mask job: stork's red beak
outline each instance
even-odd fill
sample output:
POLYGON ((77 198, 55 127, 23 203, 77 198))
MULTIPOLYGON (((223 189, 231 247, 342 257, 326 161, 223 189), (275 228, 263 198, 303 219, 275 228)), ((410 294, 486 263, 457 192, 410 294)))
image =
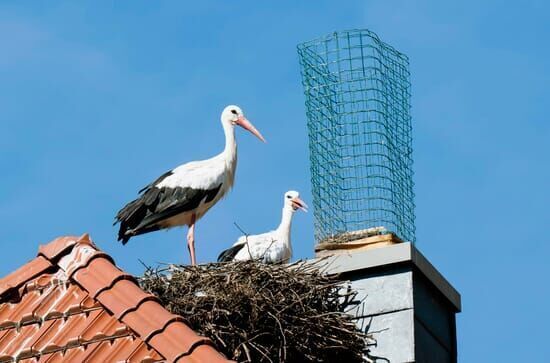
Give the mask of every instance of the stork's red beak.
POLYGON ((263 142, 266 143, 266 141, 259 131, 243 116, 239 116, 238 120, 235 123, 253 134, 263 142))
POLYGON ((298 197, 295 197, 291 199, 292 205, 294 209, 294 210, 299 209, 304 210, 302 211, 307 212, 307 208, 308 208, 307 204, 298 197))

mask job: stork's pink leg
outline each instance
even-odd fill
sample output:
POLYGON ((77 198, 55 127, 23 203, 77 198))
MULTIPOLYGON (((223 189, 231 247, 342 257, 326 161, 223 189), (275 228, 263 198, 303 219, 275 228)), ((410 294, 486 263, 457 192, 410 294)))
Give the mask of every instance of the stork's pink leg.
POLYGON ((191 218, 191 222, 189 226, 187 237, 187 242, 191 260, 192 267, 196 265, 195 250, 194 244, 195 240, 194 234, 196 217, 194 214, 193 214, 191 218))

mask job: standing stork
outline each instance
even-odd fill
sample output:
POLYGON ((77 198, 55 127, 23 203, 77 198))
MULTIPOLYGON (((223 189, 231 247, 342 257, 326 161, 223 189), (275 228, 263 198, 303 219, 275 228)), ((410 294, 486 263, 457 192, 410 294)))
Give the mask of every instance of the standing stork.
POLYGON ((258 260, 268 263, 287 263, 290 259, 292 254, 291 241, 291 225, 293 214, 297 209, 301 209, 307 212, 307 206, 299 197, 299 193, 295 191, 287 191, 284 196, 284 206, 282 212, 282 219, 278 228, 272 231, 258 235, 242 236, 237 240, 232 247, 222 252, 218 258, 218 262, 258 260))
POLYGON ((120 221, 120 227, 117 238, 125 245, 131 237, 153 231, 186 225, 189 227, 187 235, 187 243, 192 265, 196 265, 195 248, 195 223, 231 189, 234 181, 237 159, 237 148, 234 127, 238 125, 249 131, 265 143, 265 140, 259 131, 245 118, 242 110, 238 106, 230 105, 225 108, 221 115, 221 121, 225 135, 225 148, 221 153, 210 159, 190 162, 179 166, 165 173, 153 182, 139 191, 141 195, 121 209, 116 215, 115 224, 120 221))

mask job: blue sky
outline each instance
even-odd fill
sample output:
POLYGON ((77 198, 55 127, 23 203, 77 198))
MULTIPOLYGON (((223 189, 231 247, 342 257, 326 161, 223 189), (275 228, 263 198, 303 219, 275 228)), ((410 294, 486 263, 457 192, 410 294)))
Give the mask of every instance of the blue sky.
MULTIPOLYGON (((172 230, 137 238, 124 247, 115 242, 114 214, 126 202, 135 197, 137 190, 161 173, 185 161, 206 158, 220 151, 224 143, 218 115, 225 104, 238 103, 268 140, 267 146, 238 129, 239 159, 236 186, 228 198, 215 207, 196 227, 198 261, 211 261, 240 234, 232 222, 236 221, 249 232, 260 232, 279 224, 282 194, 289 189, 300 190, 305 200, 311 202, 305 112, 295 44, 339 29, 368 28, 411 58, 417 233, 417 246, 463 295, 463 312, 458 317, 459 358, 463 362, 550 361, 547 312, 550 300, 549 227, 550 127, 548 112, 550 5, 542 1, 501 2, 380 1, 314 2, 279 1, 268 6, 254 1, 202 1, 192 5, 182 2, 35 2, 25 7, 12 1, 0 3, 0 215, 1 275, 7 274, 34 256, 38 245, 61 235, 87 233, 125 269, 137 275, 143 270, 138 258, 148 263, 188 261, 183 230, 172 230)), ((313 255, 312 215, 298 214, 295 219, 293 238, 296 259, 313 255)))

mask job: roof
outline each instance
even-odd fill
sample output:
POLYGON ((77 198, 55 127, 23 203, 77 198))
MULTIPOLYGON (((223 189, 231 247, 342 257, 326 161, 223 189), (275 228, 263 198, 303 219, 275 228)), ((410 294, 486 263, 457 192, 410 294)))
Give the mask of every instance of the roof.
POLYGON ((197 334, 183 322, 182 317, 168 312, 154 296, 143 291, 132 276, 117 268, 111 257, 97 248, 87 234, 80 237, 69 236, 59 238, 39 248, 37 257, 0 280, 0 362, 24 362, 99 361, 110 362, 114 361, 141 362, 169 361, 183 363, 216 362, 229 362, 226 358, 217 351, 210 340, 197 334))

